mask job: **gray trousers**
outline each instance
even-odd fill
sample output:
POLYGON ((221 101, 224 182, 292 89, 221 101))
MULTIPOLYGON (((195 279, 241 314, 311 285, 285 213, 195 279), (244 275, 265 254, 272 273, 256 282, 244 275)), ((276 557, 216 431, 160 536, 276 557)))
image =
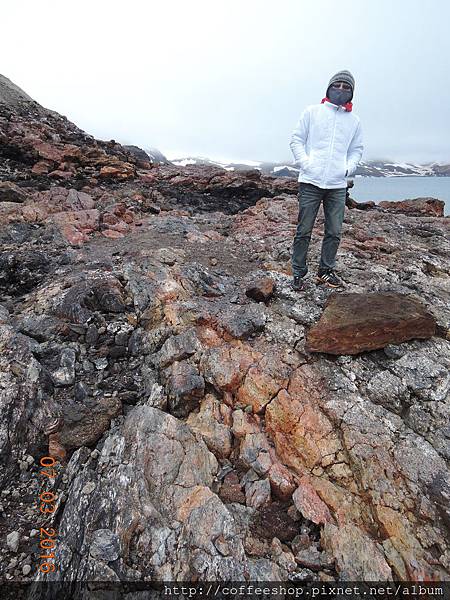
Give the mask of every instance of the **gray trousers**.
POLYGON ((323 189, 311 184, 299 182, 299 207, 298 222, 293 244, 292 259, 292 270, 294 276, 304 276, 308 272, 307 263, 307 254, 313 228, 320 205, 322 200, 325 219, 325 232, 322 244, 319 270, 334 269, 336 255, 340 241, 345 208, 346 188, 330 189, 323 189))

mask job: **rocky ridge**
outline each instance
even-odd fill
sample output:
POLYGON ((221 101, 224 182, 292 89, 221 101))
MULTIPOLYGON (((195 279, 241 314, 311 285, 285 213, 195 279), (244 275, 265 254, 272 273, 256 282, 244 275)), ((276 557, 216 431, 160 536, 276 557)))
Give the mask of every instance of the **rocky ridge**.
MULTIPOLYGON (((420 340, 411 325, 406 340, 356 354, 333 355, 308 348, 308 334, 334 293, 315 285, 312 276, 300 297, 290 289, 290 250, 297 218, 296 180, 267 177, 253 170, 230 173, 217 168, 150 163, 114 142, 96 141, 63 118, 26 99, 19 104, 0 101, 0 409, 2 549, 1 576, 4 580, 32 580, 38 563, 39 527, 54 527, 57 532, 56 571, 43 579, 113 581, 198 580, 447 580, 450 574, 449 378, 450 268, 449 220, 434 202, 346 211, 338 268, 350 294, 397 294, 422 304, 435 326, 420 340), (46 518, 37 510, 37 496, 42 489, 56 490, 56 511, 46 518), (54 477, 43 483, 38 460, 49 453, 60 461, 54 477)), ((311 265, 318 262, 323 216, 320 212, 310 250, 311 265)))

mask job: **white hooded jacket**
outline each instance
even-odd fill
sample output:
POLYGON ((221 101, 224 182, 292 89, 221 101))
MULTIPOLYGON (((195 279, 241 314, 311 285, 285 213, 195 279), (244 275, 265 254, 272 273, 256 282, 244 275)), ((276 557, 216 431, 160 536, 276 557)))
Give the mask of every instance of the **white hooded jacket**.
POLYGON ((300 169, 298 181, 312 184, 323 189, 347 188, 346 177, 353 175, 361 159, 363 151, 363 143, 361 126, 359 117, 351 111, 347 111, 343 106, 338 106, 327 101, 321 104, 307 106, 301 115, 292 135, 290 145, 295 159, 295 163, 300 169))

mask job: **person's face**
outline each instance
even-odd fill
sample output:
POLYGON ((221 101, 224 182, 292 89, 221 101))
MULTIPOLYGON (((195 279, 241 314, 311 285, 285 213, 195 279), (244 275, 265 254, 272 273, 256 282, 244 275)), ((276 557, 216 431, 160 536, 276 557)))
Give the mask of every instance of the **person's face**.
POLYGON ((351 92, 351 87, 348 83, 339 81, 335 82, 330 86, 330 87, 337 90, 341 90, 349 92, 351 92))

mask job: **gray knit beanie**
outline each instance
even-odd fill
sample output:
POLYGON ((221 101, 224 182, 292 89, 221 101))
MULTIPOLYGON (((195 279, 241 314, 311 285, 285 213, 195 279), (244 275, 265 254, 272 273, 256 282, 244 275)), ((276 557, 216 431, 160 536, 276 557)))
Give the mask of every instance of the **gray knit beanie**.
POLYGON ((339 81, 347 83, 352 86, 352 98, 354 93, 355 81, 353 75, 347 70, 342 70, 333 75, 328 84, 327 91, 328 94, 328 90, 332 83, 339 81))

